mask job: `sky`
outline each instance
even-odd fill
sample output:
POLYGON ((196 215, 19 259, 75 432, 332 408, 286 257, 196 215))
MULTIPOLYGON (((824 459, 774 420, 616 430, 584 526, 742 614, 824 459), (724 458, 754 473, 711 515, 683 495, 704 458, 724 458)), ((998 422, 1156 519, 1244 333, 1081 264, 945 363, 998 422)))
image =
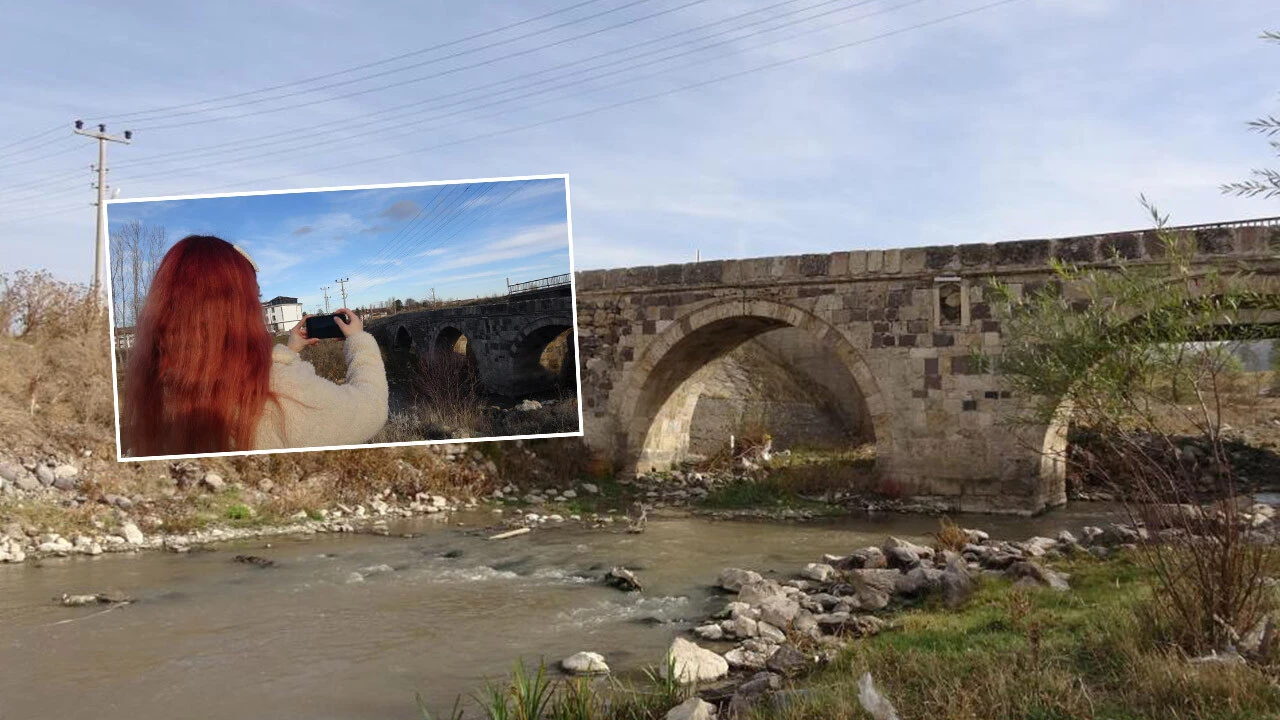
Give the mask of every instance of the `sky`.
POLYGON ((1246 130, 1247 120, 1280 111, 1280 46, 1257 37, 1280 26, 1270 3, 1251 0, 1164 3, 1153 0, 1016 0, 978 11, 992 0, 628 0, 441 3, 310 0, 86 4, 54 1, 6 6, 0 41, 0 237, 6 248, 0 270, 43 267, 68 280, 87 280, 92 268, 94 142, 70 133, 71 120, 105 121, 109 132, 135 131, 131 145, 110 144, 109 183, 123 198, 562 173, 570 175, 576 269, 616 267, 712 259, 1067 236, 1146 227, 1149 222, 1137 198, 1144 193, 1177 225, 1280 215, 1280 201, 1226 197, 1217 188, 1275 160, 1264 138, 1246 130))
POLYGON ((422 298, 461 299, 507 293, 507 284, 570 273, 569 231, 565 180, 555 178, 456 184, 130 202, 113 201, 108 204, 109 228, 113 233, 130 221, 163 228, 170 245, 189 235, 214 235, 244 248, 258 266, 258 280, 264 302, 278 296, 297 297, 308 313, 325 308, 325 286, 330 312, 343 306, 341 279, 347 279, 347 307, 383 306, 389 298, 422 298))

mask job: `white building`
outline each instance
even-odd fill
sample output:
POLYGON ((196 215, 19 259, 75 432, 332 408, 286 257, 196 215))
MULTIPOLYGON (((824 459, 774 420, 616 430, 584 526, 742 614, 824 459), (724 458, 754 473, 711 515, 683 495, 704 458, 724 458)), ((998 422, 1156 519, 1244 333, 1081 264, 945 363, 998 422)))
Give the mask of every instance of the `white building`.
POLYGON ((269 331, 274 334, 279 334, 287 332, 301 320, 303 315, 303 307, 296 297, 278 296, 263 304, 264 318, 269 331))

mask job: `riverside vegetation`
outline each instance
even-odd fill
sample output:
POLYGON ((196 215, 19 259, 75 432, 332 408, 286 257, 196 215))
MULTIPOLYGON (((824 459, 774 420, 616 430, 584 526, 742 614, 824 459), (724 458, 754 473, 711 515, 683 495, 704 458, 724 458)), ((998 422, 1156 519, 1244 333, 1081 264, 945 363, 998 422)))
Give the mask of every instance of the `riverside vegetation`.
MULTIPOLYGON (((782 582, 734 569, 715 581, 731 596, 722 617, 710 618, 638 683, 560 676, 560 670, 519 668, 509 681, 491 683, 474 698, 487 717, 625 718, 710 717, 712 712, 758 718, 915 717, 974 718, 1225 718, 1280 717, 1272 648, 1273 569, 1269 551, 1243 591, 1219 584, 1187 595, 1184 604, 1209 603, 1189 618, 1213 617, 1207 626, 1168 611, 1171 588, 1153 553, 1172 552, 1167 562, 1192 562, 1199 542, 1185 542, 1172 527, 1137 517, 1129 524, 1019 543, 990 542, 982 533, 943 524, 931 548, 889 540, 884 547, 822 557, 782 582), (1249 611, 1222 614, 1222 596, 1253 602, 1249 611), (1212 629, 1235 617, 1229 632, 1212 629)), ((836 510, 838 505, 897 507, 892 488, 876 486, 866 454, 769 453, 766 436, 739 442, 736 452, 692 468, 617 483, 572 440, 303 453, 174 463, 114 463, 106 342, 81 289, 34 273, 6 279, 4 301, 14 332, 3 341, 7 370, 1 417, 7 439, 0 507, 10 561, 16 549, 32 557, 158 547, 180 552, 196 543, 262 533, 365 530, 385 533, 388 518, 418 513, 443 517, 451 508, 482 502, 496 503, 507 528, 561 522, 619 523, 633 501, 652 506, 690 505, 716 513, 748 509, 796 519, 836 510), (822 481, 827 474, 812 468, 841 467, 849 478, 867 478, 866 493, 822 481)), ((1230 515, 1237 549, 1272 546, 1271 507, 1210 503, 1191 536, 1209 544, 1230 515)), ((1133 488, 1110 472, 1118 497, 1133 497, 1133 488)))
MULTIPOLYGON (((695 718, 718 714, 762 718, 1280 718, 1276 654, 1277 568, 1275 511, 1250 499, 1272 466, 1243 463, 1232 437, 1224 391, 1240 386, 1229 343, 1268 332, 1249 320, 1275 308, 1276 298, 1243 290, 1232 272, 1192 275, 1184 262, 1186 237, 1166 235, 1167 263, 1103 274, 1060 264, 1056 283, 1006 299, 1003 353, 974 362, 998 365, 1003 378, 1026 397, 1043 398, 1011 421, 1038 424, 1066 418, 1096 440, 1063 456, 1069 467, 1126 504, 1128 523, 1009 543, 944 522, 930 548, 890 538, 881 547, 835 550, 785 579, 766 578, 748 569, 728 569, 714 582, 731 596, 723 612, 676 640, 647 683, 564 679, 545 669, 519 669, 509 682, 491 684, 476 698, 488 717, 695 718)), ((386 531, 389 518, 415 514, 443 516, 455 507, 490 502, 505 529, 564 522, 626 523, 641 532, 648 508, 679 504, 719 513, 761 509, 794 519, 832 511, 839 505, 904 508, 862 453, 772 452, 764 432, 701 466, 620 482, 574 440, 301 453, 183 462, 114 462, 110 355, 104 321, 83 288, 26 271, 2 279, 0 425, 7 443, 0 451, 0 560, 160 548, 181 552, 195 544, 258 533, 386 531)), ((594 657, 564 664, 593 671, 594 657)))

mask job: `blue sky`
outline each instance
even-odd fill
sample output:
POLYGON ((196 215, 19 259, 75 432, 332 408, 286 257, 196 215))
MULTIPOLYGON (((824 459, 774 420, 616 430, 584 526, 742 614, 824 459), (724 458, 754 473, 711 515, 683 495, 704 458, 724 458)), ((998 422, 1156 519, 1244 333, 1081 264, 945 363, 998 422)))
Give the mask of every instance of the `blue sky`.
POLYGON ((322 287, 327 286, 331 311, 343 306, 338 278, 351 278, 346 285, 348 306, 379 305, 391 297, 424 299, 434 290, 437 298, 467 298, 506 293, 506 279, 513 283, 570 272, 568 221, 565 181, 558 178, 392 188, 380 188, 139 202, 113 202, 108 205, 109 228, 114 231, 131 220, 165 228, 170 244, 190 234, 215 235, 244 247, 259 266, 259 284, 265 301, 279 295, 299 298, 309 313, 325 306, 322 287))
POLYGON ((570 2, 423 3, 286 0, 271 2, 85 4, 55 1, 7 6, 0 42, 0 233, 8 247, 0 268, 45 267, 67 279, 86 280, 92 268, 91 141, 69 134, 71 119, 107 119, 109 131, 136 130, 133 146, 111 146, 111 183, 127 197, 560 173, 571 174, 577 269, 735 257, 1045 237, 1143 227, 1147 220, 1136 198, 1143 192, 1181 224, 1280 214, 1280 202, 1223 197, 1216 188, 1273 159, 1263 139, 1246 131, 1246 120, 1280 110, 1276 77, 1280 47, 1256 39, 1278 19, 1267 2, 1157 3, 1152 0, 1020 0, 935 25, 907 28, 985 4, 989 0, 731 0, 603 0, 511 29, 366 69, 377 79, 348 74, 243 99, 259 103, 126 115, 297 81, 447 43, 569 6, 570 2), (702 41, 708 49, 655 64, 641 53, 702 41), (752 69, 893 31, 901 33, 756 73, 752 69), (579 71, 577 86, 535 84, 579 71), (745 74, 672 94, 657 94, 739 72, 745 74), (48 131, 16 152, 8 143, 48 131), (612 61, 612 76, 586 72, 612 61))

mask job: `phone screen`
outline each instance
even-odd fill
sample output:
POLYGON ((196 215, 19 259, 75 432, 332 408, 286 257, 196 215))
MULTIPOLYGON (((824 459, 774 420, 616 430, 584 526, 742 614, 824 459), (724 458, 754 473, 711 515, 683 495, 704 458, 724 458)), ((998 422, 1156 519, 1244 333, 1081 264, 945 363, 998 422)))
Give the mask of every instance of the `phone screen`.
POLYGON ((343 334, 340 327, 334 319, 335 315, 319 315, 306 317, 306 323, 307 337, 316 339, 337 338, 342 338, 343 334))

